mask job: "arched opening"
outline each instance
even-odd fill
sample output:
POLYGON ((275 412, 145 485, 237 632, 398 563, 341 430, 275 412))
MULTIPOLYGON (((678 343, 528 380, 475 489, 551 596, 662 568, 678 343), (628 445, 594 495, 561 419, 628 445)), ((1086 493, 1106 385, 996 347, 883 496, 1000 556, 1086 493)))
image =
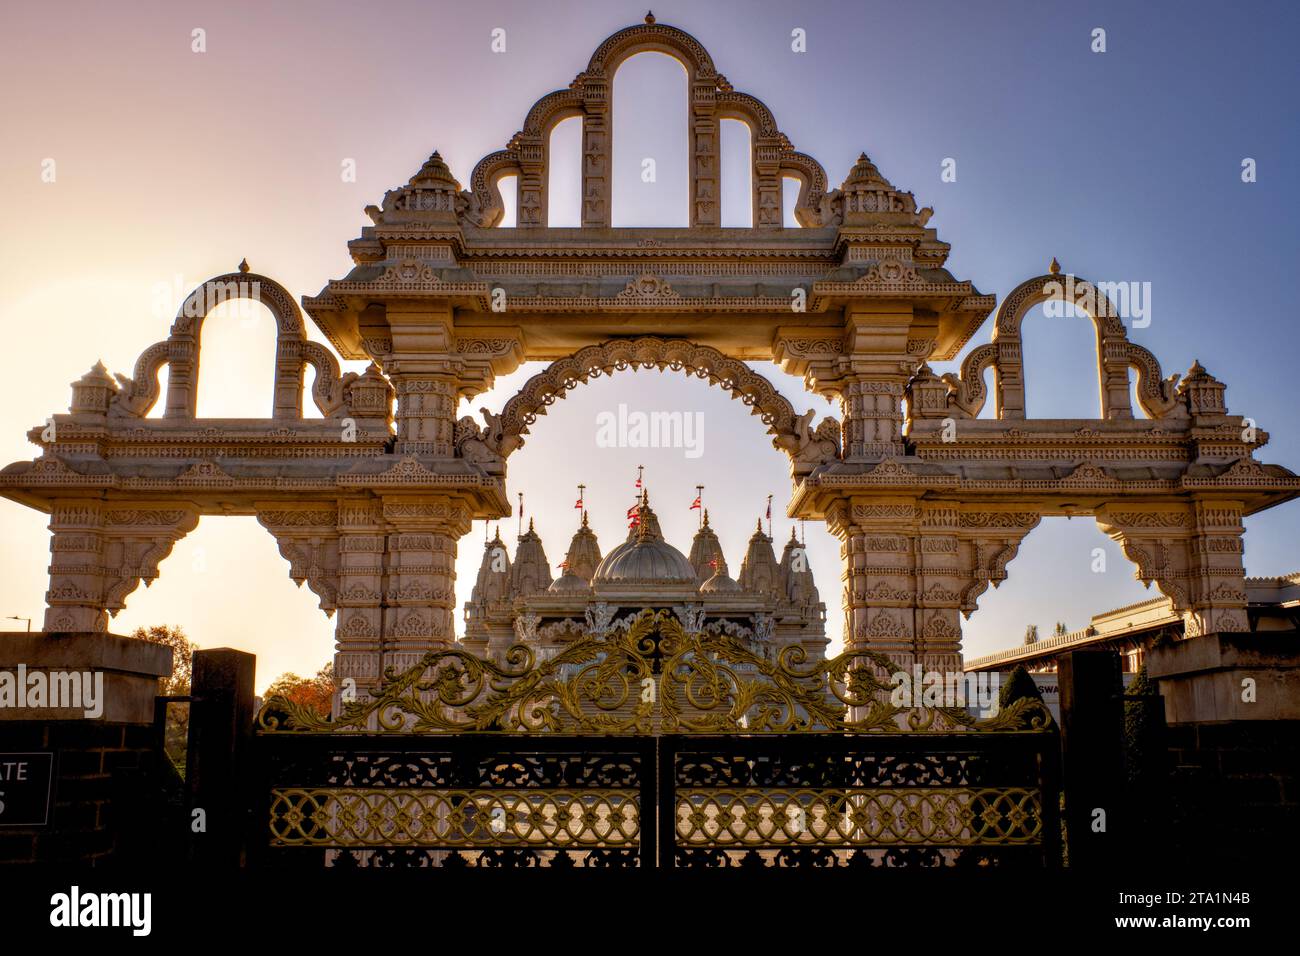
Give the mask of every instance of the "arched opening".
POLYGON ((1101 396, 1095 326, 1090 318, 1072 304, 1054 301, 1039 304, 1028 310, 1021 325, 1023 371, 1025 387, 1025 416, 1036 419, 1097 419, 1101 417, 1100 406, 1101 396))
POLYGON ((498 225, 499 228, 512 228, 517 226, 518 186, 518 174, 508 174, 500 177, 496 182, 502 198, 503 212, 502 218, 498 225))
MULTIPOLYGON (((778 560, 793 530, 805 541, 808 562, 827 612, 828 655, 842 650, 839 543, 819 521, 802 525, 783 516, 790 490, 789 459, 774 447, 761 419, 723 389, 685 372, 629 369, 581 383, 549 407, 528 432, 524 446, 509 456, 508 499, 518 511, 517 492, 524 492, 523 529, 532 521, 556 576, 580 517, 574 506, 578 485, 583 483, 590 522, 604 553, 627 538, 626 512, 635 501, 638 466, 645 466, 645 483, 666 539, 681 551, 689 552, 701 512, 691 509, 698 484, 704 484, 703 500, 722 545, 732 578, 736 576, 758 519, 767 533, 767 495, 772 495, 772 538, 778 560)), ((490 538, 497 526, 512 555, 520 525, 518 513, 486 527, 479 521, 458 549, 456 582, 458 634, 463 632, 462 609, 476 581, 485 531, 490 538)), ((458 414, 474 414, 483 406, 496 414, 546 363, 536 362, 497 379, 494 389, 462 404, 458 414)), ((823 406, 802 392, 802 379, 785 375, 768 363, 748 363, 792 400, 797 411, 823 406)))
POLYGON ((196 529, 176 543, 171 553, 159 566, 159 576, 148 589, 141 585, 126 598, 126 607, 110 621, 109 630, 117 634, 129 634, 138 627, 181 625, 190 639, 204 648, 228 647, 256 654, 256 688, 259 693, 285 671, 312 675, 334 655, 334 622, 319 609, 319 598, 305 585, 299 589, 288 576, 288 563, 279 554, 275 539, 252 517, 208 517, 201 518, 196 529))
POLYGON ((720 141, 721 161, 720 165, 721 227, 753 227, 752 147, 750 126, 744 121, 733 119, 723 119, 720 123, 720 141))
POLYGON ((640 52, 619 65, 612 84, 612 197, 611 224, 616 227, 677 227, 689 225, 688 83, 685 67, 673 57, 657 52, 640 52))
POLYGON ((550 134, 547 157, 547 225, 551 227, 580 227, 581 220, 582 118, 575 116, 562 120, 553 127, 550 134))
MULTIPOLYGON (((252 299, 230 299, 214 307, 203 321, 199 333, 199 354, 197 380, 197 418, 272 418, 274 402, 275 356, 278 330, 275 317, 265 305, 252 299)), ((158 404, 165 405, 165 391, 158 404)))
POLYGON ((783 227, 799 229, 800 225, 795 215, 795 210, 802 183, 798 178, 789 176, 782 176, 783 227))
POLYGON ((968 660, 1025 645, 1028 627, 1036 625, 1038 641, 1051 639, 1059 621, 1069 634, 1077 634, 1092 625, 1094 617, 1140 602, 1163 598, 1156 588, 1147 589, 1133 577, 1133 566, 1116 543, 1103 534, 1091 516, 1070 517, 1046 517, 1023 539, 1015 556, 1006 567, 1007 578, 995 589, 990 587, 978 598, 978 609, 963 625, 963 656, 968 660))

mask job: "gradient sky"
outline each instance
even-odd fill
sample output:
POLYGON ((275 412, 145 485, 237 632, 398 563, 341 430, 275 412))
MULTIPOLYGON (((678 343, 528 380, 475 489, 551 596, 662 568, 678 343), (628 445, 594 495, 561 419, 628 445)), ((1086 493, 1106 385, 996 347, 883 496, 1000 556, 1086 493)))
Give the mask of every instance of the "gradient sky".
MULTIPOLYGON (((0 463, 34 456, 24 431, 68 407, 70 384, 98 359, 126 374, 143 348, 165 337, 177 304, 192 287, 243 259, 301 296, 348 272, 347 243, 366 221, 361 209, 407 179, 436 147, 463 183, 479 157, 504 145, 537 97, 568 84, 603 37, 642 18, 644 7, 602 2, 425 3, 10 3, 0 35, 0 188, 8 223, 0 233, 0 319, 5 335, 7 397, 0 409, 0 463), (191 52, 193 29, 206 30, 207 53, 191 52), (490 50, 495 27, 506 30, 506 53, 490 50), (340 180, 343 160, 356 160, 357 182, 340 180), (43 160, 55 159, 56 182, 41 182, 43 160)), ((836 185, 864 149, 888 178, 936 211, 930 223, 952 247, 949 270, 999 298, 1058 256, 1065 269, 1094 280, 1151 282, 1153 321, 1129 336, 1158 355, 1168 376, 1199 360, 1228 385, 1227 403, 1273 435, 1259 457, 1300 471, 1300 432, 1293 387, 1297 349, 1289 286, 1300 246, 1295 36, 1300 20, 1295 3, 656 3, 656 17, 696 35, 734 86, 765 101, 797 148, 819 158, 836 185), (1258 183, 1241 183, 1242 158, 1257 160, 1258 183), (1107 53, 1090 52, 1093 28, 1106 29, 1107 53), (957 182, 940 182, 943 159, 957 160, 957 182), (792 29, 806 30, 807 53, 791 52, 792 29)), ((789 536, 787 462, 739 403, 693 379, 644 371, 595 382, 552 408, 510 463, 510 496, 521 490, 556 565, 574 528, 573 487, 582 480, 604 550, 621 540, 637 464, 643 464, 667 537, 685 550, 694 527, 693 486, 701 482, 734 573, 768 494, 775 494, 777 541, 789 536), (631 410, 701 411, 705 452, 596 448, 596 416, 625 402, 631 410)), ((152 589, 137 589, 111 629, 177 622, 203 647, 232 646, 258 653, 258 687, 285 670, 313 671, 331 656, 333 628, 308 590, 295 588, 270 536, 251 519, 206 518, 174 551, 152 589)), ((1026 624, 1082 626, 1093 612, 1153 596, 1091 519, 1051 519, 1027 538, 1001 590, 986 593, 965 632, 968 656, 1019 643, 1026 624), (1107 573, 1089 572, 1093 547, 1107 550, 1107 573)), ((668 58, 648 53, 628 61, 615 79, 615 221, 633 226, 685 222, 685 86, 682 71, 668 58), (640 182, 640 161, 656 158, 657 183, 640 182)), ((261 308, 205 324, 201 414, 263 416, 270 410, 273 331, 261 308)), ((1096 416, 1095 350, 1086 320, 1039 318, 1025 325, 1028 413, 1037 417, 1096 416)), ((47 581, 47 516, 0 501, 0 614, 40 618, 47 581)), ((1255 576, 1299 569, 1300 506, 1293 503, 1247 520, 1246 569, 1255 576)), ((837 641, 840 620, 838 543, 810 525, 809 553, 837 641)), ((575 214, 577 123, 556 130, 555 225, 575 214)), ((742 222, 744 135, 725 130, 726 221, 742 222)), ((482 523, 461 543, 457 600, 465 601, 481 554, 482 523)), ((774 369, 764 370, 798 408, 837 412, 774 369)), ((471 404, 498 410, 535 368, 525 367, 471 404)))

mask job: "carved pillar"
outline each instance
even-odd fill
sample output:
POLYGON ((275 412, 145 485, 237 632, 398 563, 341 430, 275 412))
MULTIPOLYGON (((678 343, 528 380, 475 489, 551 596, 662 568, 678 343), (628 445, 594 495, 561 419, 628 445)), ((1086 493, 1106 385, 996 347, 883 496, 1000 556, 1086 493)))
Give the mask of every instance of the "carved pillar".
POLYGON ((452 457, 454 450, 454 418, 456 405, 457 379, 452 375, 394 374, 398 401, 397 424, 397 452, 403 454, 416 454, 447 458, 452 457))
POLYGON ((50 586, 46 596, 47 606, 44 625, 45 632, 68 631, 103 632, 107 630, 108 616, 103 606, 103 546, 101 501, 68 501, 54 506, 49 527, 52 533, 51 544, 50 586))
POLYGON ((917 632, 916 655, 926 670, 955 673, 961 670, 962 656, 961 652, 960 593, 964 577, 960 545, 960 513, 954 502, 922 503, 919 515, 919 547, 915 583, 917 632))
POLYGON ((541 136, 520 136, 516 138, 520 169, 517 186, 517 227, 543 227, 547 225, 547 178, 546 167, 547 145, 541 136))
POLYGON ((302 414, 303 370, 304 366, 303 341, 284 335, 279 335, 277 340, 274 402, 273 417, 277 419, 300 419, 302 414))
POLYGON ((716 105, 717 82, 714 78, 704 79, 696 78, 692 86, 691 117, 691 151, 690 186, 692 199, 691 214, 691 226, 715 227, 720 225, 720 177, 719 173, 720 133, 716 105))
POLYGON ((454 642, 454 589, 457 542, 470 528, 472 511, 462 500, 445 496, 399 494, 383 496, 383 517, 388 525, 382 650, 384 668, 408 669, 427 651, 436 646, 445 647, 454 642))
POLYGON ((354 680, 359 695, 373 688, 380 678, 383 591, 384 587, 386 539, 382 510, 379 501, 366 495, 341 502, 338 509, 338 569, 335 674, 341 680, 347 678, 354 680))
POLYGON ((828 528, 841 540, 845 649, 868 649, 887 654, 902 669, 909 669, 916 662, 915 623, 917 554, 916 549, 916 503, 911 499, 887 499, 856 497, 837 500, 826 512, 828 528))
POLYGON ((1137 566, 1135 576, 1145 583, 1155 582, 1161 592, 1171 599, 1172 609, 1183 616, 1185 636, 1192 637, 1214 632, 1247 630, 1245 578, 1242 563, 1242 503, 1235 501, 1197 501, 1188 505, 1176 503, 1118 503, 1098 509, 1097 520, 1103 531, 1119 544, 1127 557, 1137 566))
POLYGON ((846 382, 840 395, 840 407, 842 416, 844 457, 846 461, 876 460, 904 455, 901 432, 903 419, 901 403, 905 388, 905 381, 883 381, 863 376, 855 376, 846 382))
POLYGON ((1025 415, 1024 382, 1022 371, 1022 351, 1019 337, 998 339, 995 332, 994 345, 998 353, 994 364, 995 372, 995 414, 998 419, 1023 419, 1025 415))
POLYGON ((167 364, 168 372, 166 402, 164 413, 165 418, 193 419, 196 415, 197 400, 198 349, 194 332, 194 322, 192 318, 181 317, 174 321, 167 344, 168 359, 167 364))
POLYGON ((906 454, 902 439, 902 402, 908 381, 921 363, 922 355, 909 353, 909 333, 915 324, 911 307, 863 305, 851 305, 846 308, 845 358, 836 385, 842 409, 844 460, 849 461, 871 461, 906 454))
POLYGON ((157 577, 159 564, 171 551, 174 543, 195 527, 198 520, 197 508, 176 502, 119 504, 95 500, 62 502, 53 509, 50 529, 53 534, 51 545, 50 588, 47 594, 46 631, 107 631, 108 616, 125 607, 125 599, 143 579, 146 585, 157 577))
POLYGON ((609 122, 609 80, 604 77, 588 77, 583 87, 583 108, 582 227, 608 227, 611 222, 611 148, 609 122))
POLYGON ((782 181, 780 173, 781 147, 779 137, 760 137, 755 129, 751 134, 754 138, 752 185, 753 191, 752 204, 753 214, 752 225, 757 228, 781 228, 783 224, 783 204, 782 181))

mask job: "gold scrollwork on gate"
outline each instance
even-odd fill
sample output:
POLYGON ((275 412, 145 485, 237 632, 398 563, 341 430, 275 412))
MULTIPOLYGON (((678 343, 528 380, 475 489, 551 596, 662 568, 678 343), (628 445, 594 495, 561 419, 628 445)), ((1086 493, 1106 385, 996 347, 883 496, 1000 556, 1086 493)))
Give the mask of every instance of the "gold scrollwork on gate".
POLYGON ((463 848, 503 847, 544 848, 638 847, 640 840, 639 792, 628 789, 462 790, 355 788, 285 788, 271 790, 270 831, 273 845, 345 848, 397 846, 463 848))
POLYGON ((675 830, 678 847, 742 848, 815 846, 841 848, 901 845, 955 846, 1030 844, 1041 840, 1043 819, 1038 791, 1018 788, 767 789, 684 788, 676 792, 675 830))
POLYGON ((258 732, 660 734, 858 732, 1042 731, 1051 728, 1052 719, 1040 700, 1020 699, 980 721, 961 708, 896 706, 890 702, 887 676, 898 668, 886 655, 866 650, 848 651, 830 659, 810 661, 800 645, 786 647, 769 660, 734 637, 701 631, 688 632, 673 612, 645 610, 624 630, 584 636, 564 646, 557 655, 540 663, 527 645, 513 645, 499 662, 458 649, 431 651, 404 673, 390 671, 369 698, 346 703, 332 720, 279 694, 268 699, 258 714, 258 732))

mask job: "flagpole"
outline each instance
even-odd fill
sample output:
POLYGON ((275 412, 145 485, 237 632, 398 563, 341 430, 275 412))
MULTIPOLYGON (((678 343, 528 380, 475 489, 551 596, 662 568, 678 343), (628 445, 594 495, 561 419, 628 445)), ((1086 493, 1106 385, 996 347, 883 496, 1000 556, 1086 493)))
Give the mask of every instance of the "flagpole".
POLYGON ((771 510, 773 495, 769 494, 767 502, 767 514, 769 529, 768 537, 771 538, 772 534, 772 510, 771 510))
POLYGON ((578 484, 580 512, 582 517, 585 517, 585 484, 578 484))
POLYGON ((697 500, 699 504, 699 511, 697 527, 702 529, 704 508, 702 501, 702 492, 705 486, 701 485, 696 485, 697 491, 697 500))
POLYGON ((522 526, 524 511, 523 492, 518 492, 519 506, 519 537, 523 536, 522 526))

